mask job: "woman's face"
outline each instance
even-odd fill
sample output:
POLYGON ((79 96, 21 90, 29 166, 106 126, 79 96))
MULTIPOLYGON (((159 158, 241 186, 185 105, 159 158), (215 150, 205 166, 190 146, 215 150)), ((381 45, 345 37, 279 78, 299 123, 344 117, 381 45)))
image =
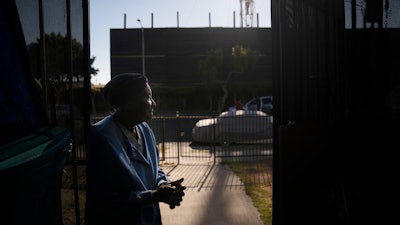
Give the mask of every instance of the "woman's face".
POLYGON ((152 97, 152 91, 149 85, 146 85, 145 89, 136 97, 131 102, 127 104, 121 108, 123 114, 126 120, 129 120, 133 122, 138 123, 149 120, 153 117, 153 113, 154 109, 156 106, 156 104, 152 97))
POLYGON ((144 91, 142 96, 143 110, 143 121, 145 120, 149 120, 153 117, 154 109, 156 106, 156 104, 152 97, 152 91, 149 85, 147 84, 144 91))

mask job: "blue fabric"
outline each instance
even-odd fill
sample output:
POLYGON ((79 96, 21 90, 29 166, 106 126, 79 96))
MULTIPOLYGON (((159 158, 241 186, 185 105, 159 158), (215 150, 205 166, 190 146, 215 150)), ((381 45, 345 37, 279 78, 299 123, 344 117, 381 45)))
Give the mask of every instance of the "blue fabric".
POLYGON ((45 111, 38 86, 31 73, 29 60, 26 45, 15 2, 11 0, 2 0, 0 3, 0 128, 4 131, 0 138, 0 146, 18 139, 26 135, 40 127, 48 125, 47 115, 45 111))
POLYGON ((87 154, 87 181, 86 204, 86 224, 128 224, 133 225, 152 224, 156 225, 161 223, 161 217, 158 203, 154 203, 151 194, 151 190, 156 188, 161 183, 169 180, 166 175, 159 166, 159 160, 158 151, 153 132, 145 121, 138 126, 144 140, 145 152, 144 156, 138 149, 133 147, 111 114, 110 115, 92 126, 88 136, 86 148, 87 154))
MULTIPOLYGON (((25 73, 30 70, 29 65, 24 60, 28 60, 21 55, 26 52, 21 53, 21 48, 26 48, 25 44, 23 40, 18 41, 19 39, 14 37, 12 33, 18 31, 11 31, 13 24, 9 21, 11 16, 2 10, 11 10, 0 7, 0 92, 0 124, 23 126, 34 128, 40 127, 42 125, 37 113, 32 102, 32 98, 37 96, 31 96, 31 83, 27 83, 33 80, 27 81, 25 73)), ((21 27, 14 27, 12 28, 17 30, 21 27)), ((23 35, 21 31, 20 35, 23 35)))

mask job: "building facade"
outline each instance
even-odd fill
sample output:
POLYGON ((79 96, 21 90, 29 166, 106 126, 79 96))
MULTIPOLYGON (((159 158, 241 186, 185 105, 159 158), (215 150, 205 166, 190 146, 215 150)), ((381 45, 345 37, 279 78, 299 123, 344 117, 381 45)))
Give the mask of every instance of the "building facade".
POLYGON ((156 83, 170 85, 181 85, 201 83, 202 81, 199 74, 198 65, 199 61, 205 58, 207 51, 221 48, 224 53, 224 62, 221 70, 217 78, 219 80, 225 80, 231 70, 231 62, 232 48, 236 45, 240 45, 248 49, 259 51, 258 61, 255 66, 254 70, 243 73, 233 77, 232 81, 239 81, 245 84, 271 84, 272 70, 271 57, 272 53, 271 48, 271 28, 149 28, 142 29, 110 29, 111 76, 126 72, 143 72, 143 63, 145 66, 144 70, 151 82, 156 83), (143 42, 144 44, 144 64, 143 61, 143 42))

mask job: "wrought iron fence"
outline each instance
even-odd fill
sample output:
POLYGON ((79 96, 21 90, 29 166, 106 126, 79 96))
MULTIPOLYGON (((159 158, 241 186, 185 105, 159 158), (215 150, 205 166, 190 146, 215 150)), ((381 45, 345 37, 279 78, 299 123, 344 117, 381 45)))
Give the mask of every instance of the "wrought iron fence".
MULTIPOLYGON (((148 122, 154 133, 160 153, 160 159, 162 163, 177 164, 184 163, 219 162, 224 161, 240 161, 264 159, 272 156, 272 133, 273 117, 258 111, 254 111, 250 114, 241 115, 233 111, 223 113, 218 116, 204 115, 178 115, 158 115, 148 122)), ((75 147, 75 159, 84 164, 85 160, 85 149, 83 144, 75 147)), ((103 117, 94 117, 92 123, 99 120, 103 117)))
POLYGON ((196 163, 208 161, 214 162, 229 161, 240 161, 264 159, 272 156, 272 133, 273 117, 257 111, 250 113, 242 114, 233 112, 226 112, 218 116, 202 115, 179 115, 179 113, 173 116, 157 116, 148 122, 152 128, 159 146, 161 162, 170 163, 176 164, 185 163, 196 163))

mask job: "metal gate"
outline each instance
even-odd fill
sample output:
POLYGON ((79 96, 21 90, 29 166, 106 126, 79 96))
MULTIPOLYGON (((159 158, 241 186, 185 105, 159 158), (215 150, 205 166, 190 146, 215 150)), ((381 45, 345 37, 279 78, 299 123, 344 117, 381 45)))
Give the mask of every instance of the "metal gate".
MULTIPOLYGON (((155 116, 149 123, 153 130, 157 141, 160 153, 160 158, 162 163, 181 164, 185 164, 228 161, 239 161, 258 160, 272 157, 272 129, 270 134, 265 134, 266 136, 250 143, 206 142, 197 142, 193 140, 192 130, 200 120, 207 119, 217 119, 216 117, 208 116, 187 115, 183 116, 178 113, 173 116, 155 116)), ((243 130, 249 130, 255 126, 260 126, 260 124, 252 124, 242 123, 241 125, 243 130)), ((266 125, 272 127, 272 119, 270 124, 266 125)))

